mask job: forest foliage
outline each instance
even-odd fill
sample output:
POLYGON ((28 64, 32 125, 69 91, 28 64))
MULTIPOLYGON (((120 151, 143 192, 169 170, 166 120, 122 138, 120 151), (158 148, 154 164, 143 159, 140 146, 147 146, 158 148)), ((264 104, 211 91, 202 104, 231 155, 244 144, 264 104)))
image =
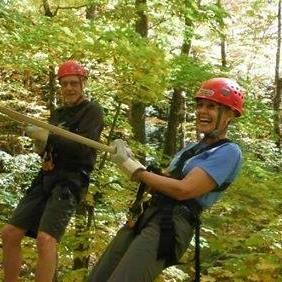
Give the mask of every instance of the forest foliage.
MULTIPOLYGON (((174 90, 180 89, 185 101, 186 116, 179 125, 177 138, 185 142, 196 139, 194 120, 194 93, 203 80, 216 76, 226 76, 236 79, 246 90, 245 114, 230 127, 230 137, 241 146, 244 156, 244 163, 240 176, 226 192, 222 200, 202 217, 202 282, 225 281, 282 281, 282 220, 281 216, 282 200, 281 148, 277 145, 277 135, 274 129, 275 113, 273 106, 275 91, 275 54, 279 35, 277 29, 277 12, 279 1, 254 0, 248 1, 213 1, 151 0, 143 1, 115 0, 2 0, 0 4, 0 50, 1 54, 0 75, 0 104, 45 121, 51 110, 51 104, 60 105, 59 88, 54 76, 59 63, 72 57, 79 60, 89 69, 89 78, 86 91, 89 98, 97 100, 104 108, 106 125, 100 141, 106 144, 118 137, 125 139, 138 159, 145 156, 146 164, 153 162, 163 167, 167 165, 170 157, 163 153, 170 108, 174 90), (132 125, 129 121, 132 103, 145 103, 145 116, 146 140, 143 144, 134 138, 132 125), (136 22, 140 14, 138 8, 144 12, 148 20, 148 37, 136 32, 136 22), (227 48, 226 65, 222 64, 221 43, 223 39, 227 48), (186 43, 190 46, 189 53, 183 51, 186 43), (136 2, 143 2, 141 6, 136 7, 136 2)), ((90 188, 83 205, 71 222, 60 246, 58 273, 58 281, 82 281, 95 263, 119 227, 125 222, 127 210, 136 193, 137 185, 131 181, 100 151, 95 170, 92 174, 90 188)), ((32 141, 24 135, 24 124, 18 123, 0 114, 0 227, 4 225, 20 198, 28 187, 40 165, 40 157, 32 151, 32 141)), ((193 275, 193 245, 182 258, 183 264, 166 270, 156 281, 189 281, 193 275)), ((26 239, 23 244, 24 262, 21 274, 23 281, 33 281, 36 257, 34 240, 26 239)))

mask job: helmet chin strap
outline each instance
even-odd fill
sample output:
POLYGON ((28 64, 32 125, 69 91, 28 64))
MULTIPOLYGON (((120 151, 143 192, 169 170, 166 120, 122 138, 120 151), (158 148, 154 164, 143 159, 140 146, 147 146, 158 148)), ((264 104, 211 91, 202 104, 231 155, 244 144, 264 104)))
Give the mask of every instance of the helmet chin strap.
POLYGON ((219 136, 224 132, 227 127, 227 124, 226 127, 224 129, 220 130, 219 128, 220 124, 223 114, 224 110, 224 106, 219 106, 218 114, 217 116, 216 123, 215 127, 211 132, 204 134, 202 141, 205 141, 209 139, 214 139, 214 140, 218 139, 219 136))

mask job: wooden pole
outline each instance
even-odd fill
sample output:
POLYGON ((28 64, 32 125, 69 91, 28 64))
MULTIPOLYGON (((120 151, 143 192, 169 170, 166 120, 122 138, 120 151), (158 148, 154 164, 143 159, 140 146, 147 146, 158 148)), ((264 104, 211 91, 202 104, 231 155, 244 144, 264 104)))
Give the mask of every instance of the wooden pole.
POLYGON ((45 129, 48 130, 54 134, 58 135, 71 140, 88 146, 96 149, 111 153, 111 154, 115 153, 115 148, 98 142, 88 138, 82 136, 61 128, 45 122, 40 121, 7 108, 0 105, 0 112, 6 115, 12 119, 18 121, 18 122, 22 122, 34 125, 45 129))

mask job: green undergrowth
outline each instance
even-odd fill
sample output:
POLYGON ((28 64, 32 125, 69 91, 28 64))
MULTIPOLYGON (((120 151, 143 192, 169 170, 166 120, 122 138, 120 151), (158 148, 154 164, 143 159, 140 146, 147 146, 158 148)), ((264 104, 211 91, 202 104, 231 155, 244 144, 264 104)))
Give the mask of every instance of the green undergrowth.
MULTIPOLYGON (((247 159, 239 177, 228 189, 221 200, 202 216, 201 243, 201 265, 203 282, 230 281, 278 282, 282 281, 282 219, 281 214, 282 202, 282 177, 281 172, 268 170, 262 166, 253 166, 252 159, 247 159)), ((79 235, 75 227, 79 221, 78 217, 73 218, 60 245, 58 272, 59 281, 83 281, 119 228, 125 223, 127 209, 137 189, 137 185, 127 180, 126 176, 110 163, 91 182, 89 193, 87 197, 88 207, 95 207, 94 213, 90 216, 92 223, 89 228, 83 228, 79 235), (73 270, 73 260, 77 258, 88 257, 88 266, 77 270, 73 270), (77 246, 85 246, 79 251, 74 251, 77 246)), ((0 193, 1 207, 1 226, 6 221, 20 196, 19 187, 19 182, 27 183, 32 175, 25 179, 23 177, 24 173, 16 166, 9 167, 7 160, 6 170, 1 173, 2 178, 0 193), (8 173, 10 173, 10 181, 3 181, 8 173)), ((194 265, 193 261, 194 251, 193 242, 181 260, 182 264, 166 270, 157 278, 156 282, 169 281, 192 281, 194 265)), ((22 281, 32 281, 34 277, 34 270, 36 258, 35 243, 30 239, 25 239, 23 243, 24 262, 21 273, 22 281)), ((25 159, 18 159, 19 164, 24 170, 25 159)), ((30 168, 35 168, 37 163, 36 158, 30 168)), ((85 218, 81 218, 82 222, 86 227, 85 218)), ((2 261, 2 249, 0 249, 0 258, 2 261)), ((1 271, 0 280, 4 277, 1 271)))

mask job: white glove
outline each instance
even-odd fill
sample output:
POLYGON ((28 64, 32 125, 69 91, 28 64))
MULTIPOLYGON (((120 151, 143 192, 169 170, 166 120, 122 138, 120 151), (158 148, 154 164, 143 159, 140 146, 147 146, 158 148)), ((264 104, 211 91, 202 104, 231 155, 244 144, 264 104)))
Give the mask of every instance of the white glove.
POLYGON ((25 128, 25 132, 27 136, 33 139, 35 139, 42 142, 47 142, 48 137, 49 133, 49 131, 45 129, 36 126, 30 125, 29 125, 25 128))
POLYGON ((117 149, 115 153, 111 155, 111 160, 120 166, 127 174, 131 179, 133 175, 137 170, 146 170, 146 168, 138 161, 133 159, 132 156, 131 150, 127 147, 126 146, 125 142, 121 139, 116 139, 110 144, 117 149))
POLYGON ((34 142, 33 147, 33 151, 38 154, 41 155, 43 155, 44 152, 47 144, 47 141, 45 142, 40 141, 35 139, 34 142))

